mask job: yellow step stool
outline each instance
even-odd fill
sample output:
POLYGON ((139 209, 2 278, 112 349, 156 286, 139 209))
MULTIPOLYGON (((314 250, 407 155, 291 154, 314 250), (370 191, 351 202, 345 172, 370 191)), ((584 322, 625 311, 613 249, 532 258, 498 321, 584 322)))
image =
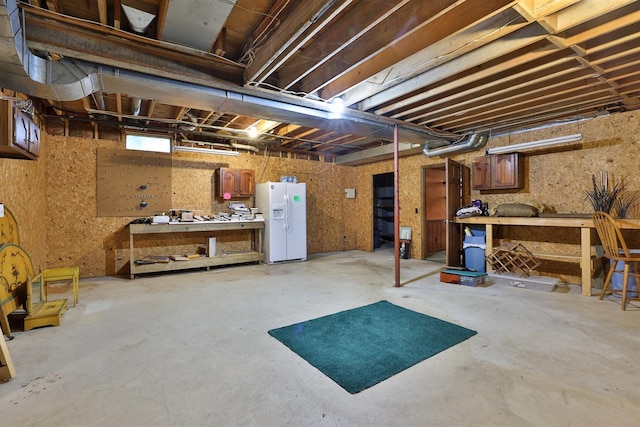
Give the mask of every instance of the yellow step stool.
POLYGON ((60 326, 61 319, 68 306, 68 299, 63 299, 47 301, 45 297, 45 290, 43 272, 32 279, 30 277, 27 283, 27 304, 26 302, 27 315, 24 319, 24 330, 25 332, 37 327, 46 326, 60 326))

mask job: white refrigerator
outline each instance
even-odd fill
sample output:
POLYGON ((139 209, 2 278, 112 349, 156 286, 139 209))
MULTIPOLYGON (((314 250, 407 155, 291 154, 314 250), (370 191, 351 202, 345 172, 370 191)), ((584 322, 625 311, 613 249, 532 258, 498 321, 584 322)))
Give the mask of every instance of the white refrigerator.
POLYGON ((264 216, 265 221, 264 242, 264 262, 271 264, 283 262, 307 260, 306 205, 306 183, 275 182, 267 182, 256 185, 255 205, 264 216))

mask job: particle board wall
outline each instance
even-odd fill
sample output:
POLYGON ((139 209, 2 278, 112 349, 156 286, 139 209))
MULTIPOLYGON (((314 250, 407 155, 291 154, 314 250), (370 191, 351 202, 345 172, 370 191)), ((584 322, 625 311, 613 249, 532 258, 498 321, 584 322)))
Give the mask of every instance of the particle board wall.
MULTIPOLYGON (((187 153, 173 155, 172 198, 176 208, 200 209, 211 214, 226 206, 224 202, 212 196, 214 170, 221 165, 255 170, 256 182, 277 181, 283 175, 296 175, 300 182, 306 182, 308 190, 308 249, 310 254, 352 249, 373 250, 373 236, 372 175, 394 171, 392 160, 352 167, 319 162, 243 153, 237 158, 187 153), (356 188, 356 199, 346 199, 345 188, 356 188)), ((97 147, 122 148, 122 142, 46 135, 42 139, 46 147, 46 200, 40 199, 46 226, 33 223, 32 227, 43 226, 47 231, 47 266, 79 265, 83 276, 125 274, 128 270, 128 232, 126 226, 131 218, 97 218, 95 191, 95 151, 97 147)), ((526 185, 524 189, 507 193, 472 192, 471 197, 493 204, 508 200, 534 198, 554 206, 559 212, 589 212, 582 193, 590 184, 591 174, 608 171, 611 180, 628 175, 629 190, 640 189, 640 177, 637 170, 639 124, 635 113, 624 113, 582 122, 579 130, 584 136, 582 143, 571 145, 572 149, 528 153, 525 158, 526 185)), ((443 164, 445 159, 418 154, 400 159, 400 226, 412 226, 412 257, 421 259, 422 225, 422 167, 443 164)), ((577 125, 571 124, 540 130, 524 134, 491 138, 486 147, 479 151, 453 155, 452 159, 469 165, 489 147, 575 133, 577 125)), ((555 245, 552 237, 542 237, 540 243, 555 245)), ((15 177, 15 183, 23 192, 26 188, 15 177)), ((577 245, 558 250, 576 250, 577 245)), ((512 230, 507 238, 516 238, 512 230)))
MULTIPOLYGON (((626 177, 629 190, 640 190, 640 176, 638 169, 640 124, 637 111, 585 120, 579 124, 572 123, 515 135, 491 138, 485 147, 474 152, 455 154, 451 158, 468 166, 488 148, 582 132, 583 136, 582 142, 569 144, 564 147, 526 152, 524 165, 526 178, 524 189, 501 192, 471 191, 471 199, 480 199, 492 206, 502 202, 535 199, 546 203, 563 213, 591 213, 592 209, 585 201, 584 191, 590 188, 592 173, 598 177, 601 170, 609 175, 610 183, 626 177)), ((412 226, 413 234, 412 257, 421 258, 422 221, 421 169, 426 166, 443 164, 445 159, 438 157, 429 157, 419 154, 400 158, 400 226, 412 226)), ((580 254, 579 238, 572 229, 537 230, 533 233, 522 227, 501 231, 499 237, 504 240, 520 240, 544 252, 580 254)), ((394 171, 392 160, 358 167, 358 192, 369 192, 363 199, 370 196, 372 174, 394 171)), ((574 274, 576 266, 564 262, 559 266, 545 261, 543 267, 563 273, 573 281, 577 279, 574 274)), ((367 231, 360 235, 359 249, 370 250, 373 244, 371 219, 363 228, 367 231)), ((357 207, 367 211, 371 209, 365 202, 357 207)))
POLYGON ((171 194, 172 158, 170 154, 120 149, 111 149, 100 148, 96 149, 97 164, 96 171, 97 215, 101 217, 119 216, 124 217, 149 215, 149 212, 167 211, 172 207, 171 194))
MULTIPOLYGON (((41 267, 45 268, 47 254, 46 249, 46 229, 47 225, 45 220, 47 206, 45 194, 46 181, 45 176, 45 160, 42 156, 39 160, 24 160, 0 158, 0 202, 9 208, 16 218, 19 230, 20 244, 29 255, 36 271, 41 267)), ((43 146, 41 152, 47 150, 43 146)))
MULTIPOLYGON (((46 225, 48 248, 47 267, 79 265, 82 277, 128 274, 129 238, 127 224, 137 217, 97 217, 96 176, 96 148, 119 149, 124 145, 118 141, 47 135, 43 138, 49 148, 47 155, 46 225)), ((282 175, 296 175, 299 181, 307 183, 308 253, 313 253, 352 249, 356 246, 356 228, 361 227, 360 218, 353 211, 353 199, 346 199, 344 188, 354 188, 354 168, 321 162, 256 155, 252 153, 242 153, 237 157, 230 157, 189 153, 177 153, 172 156, 172 174, 171 187, 173 208, 198 210, 208 214, 226 210, 229 202, 215 197, 215 169, 222 166, 255 170, 256 182, 278 181, 282 175)), ((203 244, 201 237, 185 236, 165 240, 152 237, 136 240, 136 245, 141 247, 140 255, 157 254, 158 246, 169 245, 161 250, 169 254, 194 251, 203 244)), ((218 242, 219 250, 243 250, 249 245, 248 236, 240 233, 220 234, 218 242)), ((233 199, 253 206, 253 198, 233 199)))

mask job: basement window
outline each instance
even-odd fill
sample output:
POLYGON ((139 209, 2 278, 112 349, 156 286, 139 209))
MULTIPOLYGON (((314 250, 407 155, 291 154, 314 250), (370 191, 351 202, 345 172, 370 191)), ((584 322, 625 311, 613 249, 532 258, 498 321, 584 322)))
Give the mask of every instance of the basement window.
POLYGON ((164 136, 136 134, 126 134, 126 149, 131 150, 150 151, 154 152, 169 153, 171 152, 171 138, 164 136))

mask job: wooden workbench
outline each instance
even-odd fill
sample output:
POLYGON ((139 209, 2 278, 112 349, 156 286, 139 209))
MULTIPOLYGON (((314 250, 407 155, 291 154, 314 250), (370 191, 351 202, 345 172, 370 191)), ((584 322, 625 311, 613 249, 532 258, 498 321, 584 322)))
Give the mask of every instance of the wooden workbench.
MULTIPOLYGON (((486 228, 486 244, 485 255, 489 255, 493 250, 493 225, 512 226, 580 228, 580 241, 581 253, 579 257, 556 255, 557 259, 563 257, 567 260, 574 257, 580 263, 581 275, 582 294, 586 296, 592 296, 592 269, 591 264, 592 252, 591 229, 595 228, 591 217, 557 216, 529 217, 498 217, 476 216, 477 217, 459 218, 455 218, 454 222, 462 224, 475 225, 484 225, 486 228)), ((619 219, 618 223, 621 229, 640 229, 640 219, 619 219)))
POLYGON ((130 240, 130 276, 133 280, 136 274, 169 271, 183 269, 200 268, 208 268, 214 266, 253 262, 262 262, 264 257, 262 245, 263 238, 262 234, 265 226, 264 220, 254 220, 252 221, 211 221, 162 224, 129 224, 130 240), (227 253, 217 256, 207 257, 186 261, 173 261, 168 263, 136 264, 134 240, 134 235, 177 233, 207 233, 231 230, 253 230, 253 250, 236 253, 227 253))

